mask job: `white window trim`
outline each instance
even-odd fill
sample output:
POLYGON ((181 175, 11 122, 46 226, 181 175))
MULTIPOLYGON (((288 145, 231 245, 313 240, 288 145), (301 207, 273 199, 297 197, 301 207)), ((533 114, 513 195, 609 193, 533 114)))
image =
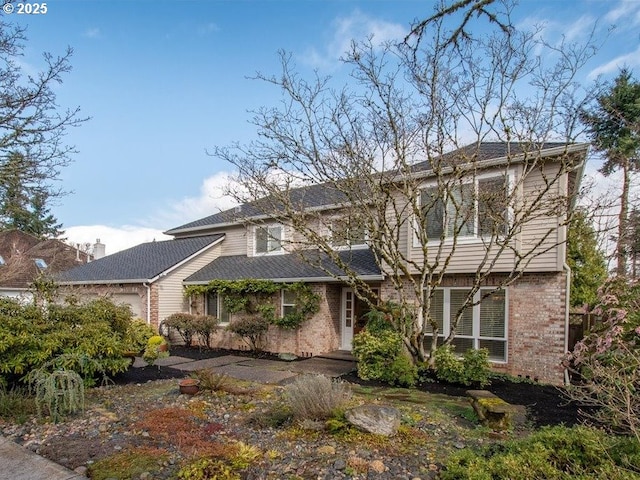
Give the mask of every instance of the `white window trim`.
MULTIPOLYGON (((483 237, 478 235, 478 222, 474 220, 474 235, 460 235, 456 238, 455 236, 445 236, 442 243, 449 245, 455 243, 459 245, 483 243, 483 237)), ((478 181, 489 178, 493 178, 505 175, 503 171, 495 172, 496 171, 475 175, 477 176, 471 178, 463 179, 460 185, 474 183, 477 190, 478 181)), ((508 181, 508 189, 507 196, 511 195, 515 187, 515 170, 510 167, 506 173, 508 181)), ((420 247, 419 237, 417 233, 420 227, 418 220, 414 216, 413 221, 413 248, 420 247)), ((422 190, 439 185, 435 181, 431 180, 423 183, 418 188, 418 194, 420 200, 422 190)), ((507 212, 508 222, 511 223, 513 219, 513 206, 507 205, 507 212)), ((441 243, 440 238, 436 239, 428 239, 427 246, 437 245, 441 243)), ((478 204, 477 197, 474 206, 477 216, 478 204)))
POLYGON ((285 229, 284 225, 277 223, 270 223, 268 224, 258 225, 254 226, 253 231, 253 252, 254 256, 280 255, 284 253, 285 229), (280 242, 280 247, 278 250, 274 250, 265 252, 257 252, 257 233, 259 229, 267 229, 267 235, 269 228, 280 227, 281 231, 280 242))
MULTIPOLYGON (((504 289, 505 299, 505 317, 504 321, 505 329, 505 338, 480 336, 480 303, 477 304, 472 307, 472 336, 455 334, 455 338, 463 338, 473 340, 474 349, 478 349, 480 340, 486 340, 503 341, 505 345, 505 356, 503 360, 489 359, 490 363, 501 364, 507 364, 509 359, 508 349, 509 343, 508 337, 509 331, 509 293, 508 289, 504 289)), ((450 290, 470 290, 470 287, 439 287, 435 290, 443 290, 443 326, 442 331, 438 333, 438 338, 447 338, 450 332, 451 307, 450 302, 450 290)), ((492 286, 483 286, 475 293, 473 303, 479 302, 482 290, 498 289, 498 287, 492 286)), ((430 338, 431 334, 424 335, 430 338)))

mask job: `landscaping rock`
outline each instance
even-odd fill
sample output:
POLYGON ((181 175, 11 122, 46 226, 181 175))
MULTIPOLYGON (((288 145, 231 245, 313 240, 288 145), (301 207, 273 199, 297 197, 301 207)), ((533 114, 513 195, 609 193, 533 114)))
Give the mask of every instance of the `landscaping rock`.
POLYGON ((485 390, 470 390, 466 392, 471 399, 471 403, 481 422, 490 428, 497 431, 505 431, 512 428, 512 419, 517 410, 516 408, 490 392, 485 390))
POLYGON ((289 361, 294 361, 298 359, 298 356, 292 353, 288 353, 285 352, 278 354, 278 358, 282 360, 289 361))
POLYGON ((348 422, 358 428, 366 432, 376 434, 387 436, 394 436, 400 424, 401 414, 399 410, 393 407, 373 405, 364 405, 349 409, 345 413, 345 417, 348 422))

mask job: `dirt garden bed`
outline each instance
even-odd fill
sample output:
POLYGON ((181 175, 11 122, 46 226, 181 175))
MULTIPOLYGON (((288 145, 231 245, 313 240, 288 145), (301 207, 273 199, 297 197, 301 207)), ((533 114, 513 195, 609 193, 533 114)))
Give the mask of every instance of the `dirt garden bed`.
MULTIPOLYGON (((462 388, 427 383, 414 390, 395 389, 360 381, 350 375, 346 380, 352 382, 355 403, 376 403, 396 406, 404 414, 401 429, 395 437, 383 438, 333 426, 337 433, 329 433, 325 426, 312 423, 271 426, 268 421, 282 394, 282 387, 259 385, 230 379, 223 391, 201 393, 195 396, 179 395, 176 378, 184 378, 184 372, 165 367, 133 368, 115 379, 116 385, 91 389, 87 394, 85 411, 56 425, 30 419, 22 425, 0 424, 3 435, 58 463, 87 474, 93 478, 175 479, 181 469, 218 471, 227 468, 230 476, 220 478, 265 479, 367 478, 394 479, 434 478, 447 455, 461 448, 495 442, 504 437, 479 426, 462 388), (194 464, 195 459, 212 458, 208 463, 194 464)), ((563 423, 572 425, 577 419, 576 408, 566 405, 559 391, 551 387, 500 382, 489 388, 510 403, 525 405, 529 417, 506 436, 522 436, 538 425, 563 423)), ((203 350, 174 348, 172 354, 201 358, 230 353, 203 350)))

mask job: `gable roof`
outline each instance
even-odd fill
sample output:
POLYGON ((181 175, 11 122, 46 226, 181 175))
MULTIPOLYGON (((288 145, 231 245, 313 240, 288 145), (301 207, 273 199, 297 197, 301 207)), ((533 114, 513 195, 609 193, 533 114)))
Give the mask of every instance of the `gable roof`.
MULTIPOLYGON (((331 281, 337 280, 320 268, 313 265, 314 262, 322 265, 335 275, 339 277, 345 275, 343 271, 329 259, 328 255, 314 251, 304 251, 305 257, 314 256, 306 261, 297 254, 247 257, 242 255, 219 257, 203 268, 184 280, 183 284, 205 284, 214 279, 226 280, 253 279, 269 280, 281 282, 287 282, 304 281, 308 282, 331 281)), ((370 249, 343 250, 339 254, 342 261, 350 266, 361 278, 369 280, 383 280, 383 275, 375 260, 374 256, 370 249)))
MULTIPOLYGON (((532 143, 478 142, 460 148, 442 155, 440 158, 453 160, 461 158, 466 161, 488 162, 494 159, 497 165, 516 161, 533 156, 553 156, 577 149, 586 149, 587 144, 568 143, 562 142, 532 143)), ((202 231, 240 223, 248 218, 259 218, 264 215, 264 210, 259 207, 270 200, 265 198, 250 202, 238 207, 232 208, 165 231, 167 235, 193 234, 202 231)), ((309 209, 334 206, 346 201, 346 196, 328 183, 295 188, 288 192, 293 203, 299 205, 301 209, 309 209)), ((431 161, 426 161, 413 164, 412 169, 415 174, 427 176, 431 174, 431 161)))
POLYGON ((57 239, 41 240, 30 234, 16 230, 0 231, 0 255, 4 261, 4 265, 0 265, 0 288, 17 289, 27 289, 40 275, 48 275, 67 270, 88 261, 89 255, 57 239), (42 259, 46 265, 46 269, 39 268, 35 263, 36 259, 42 259))
POLYGON ((219 242, 224 238, 224 234, 212 235, 145 243, 110 255, 62 273, 57 276, 58 282, 62 284, 98 284, 121 283, 141 283, 155 281, 159 275, 168 271, 182 262, 219 242))

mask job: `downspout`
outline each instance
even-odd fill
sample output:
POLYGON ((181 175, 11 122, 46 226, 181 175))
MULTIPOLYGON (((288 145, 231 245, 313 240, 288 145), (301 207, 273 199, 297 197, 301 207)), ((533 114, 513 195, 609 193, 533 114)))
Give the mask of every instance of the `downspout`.
POLYGON ((151 306, 151 301, 150 297, 151 291, 151 287, 149 283, 145 282, 144 281, 143 285, 146 289, 147 293, 146 294, 146 321, 147 325, 151 325, 151 314, 150 310, 151 306))
MULTIPOLYGON (((566 290, 565 297, 566 295, 565 308, 565 327, 564 344, 564 348, 565 354, 568 353, 569 330, 570 310, 570 298, 571 276, 572 271, 569 265, 565 261, 563 264, 563 268, 566 272, 566 290)), ((565 384, 567 387, 570 383, 569 374, 568 368, 566 366, 564 369, 564 378, 565 384)))

